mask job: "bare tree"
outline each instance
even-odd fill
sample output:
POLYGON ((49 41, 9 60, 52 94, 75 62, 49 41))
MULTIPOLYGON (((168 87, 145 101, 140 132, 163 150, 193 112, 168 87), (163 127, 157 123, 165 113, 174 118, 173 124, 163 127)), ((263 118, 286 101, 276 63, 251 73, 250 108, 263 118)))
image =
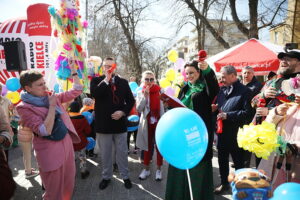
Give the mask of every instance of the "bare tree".
MULTIPOLYGON (((109 28, 109 32, 114 31, 114 33, 118 34, 117 36, 109 34, 111 36, 120 39, 118 44, 122 47, 121 49, 115 48, 109 48, 112 49, 123 50, 116 53, 119 57, 119 58, 126 67, 129 73, 139 78, 142 72, 143 63, 143 55, 144 46, 153 38, 144 38, 140 35, 137 34, 137 28, 140 22, 148 18, 144 14, 148 8, 155 0, 150 1, 146 0, 104 0, 100 1, 94 6, 94 21, 99 21, 95 18, 100 17, 102 20, 101 25, 105 31, 105 27, 109 28)), ((93 31, 94 37, 94 41, 97 36, 95 36, 97 32, 93 31)), ((94 23, 94 30, 100 27, 95 27, 97 23, 94 23)), ((105 33, 100 33, 101 36, 105 35, 105 33)))
POLYGON ((226 10, 230 9, 233 21, 241 32, 248 38, 258 38, 258 31, 263 28, 265 28, 274 24, 279 16, 283 16, 285 11, 283 8, 287 0, 275 0, 271 1, 267 0, 248 0, 249 13, 246 18, 241 20, 236 9, 236 0, 183 0, 179 1, 171 1, 176 3, 176 7, 180 8, 181 12, 185 12, 186 15, 181 16, 180 22, 178 27, 181 28, 188 23, 194 23, 190 21, 193 16, 195 20, 195 27, 197 28, 198 44, 199 49, 203 48, 205 37, 205 30, 208 30, 217 41, 225 48, 229 48, 229 44, 227 40, 223 37, 222 27, 222 23, 224 16, 226 10), (218 7, 218 16, 216 20, 219 20, 219 26, 214 26, 210 23, 211 15, 209 19, 208 11, 215 12, 218 7), (182 11, 182 4, 179 3, 184 3, 187 7, 186 11, 182 11))
MULTIPOLYGON (((262 12, 259 17, 258 8, 259 0, 248 0, 249 12, 249 29, 245 24, 245 22, 242 22, 239 18, 236 9, 236 0, 229 0, 230 4, 231 13, 232 17, 238 28, 243 34, 249 38, 257 38, 258 40, 258 31, 263 28, 267 27, 273 24, 276 17, 282 9, 282 7, 287 0, 275 1, 269 1, 269 7, 273 7, 272 11, 268 9, 267 13, 263 11, 262 12), (271 16, 270 21, 266 22, 265 23, 266 15, 271 16), (258 25, 261 24, 260 26, 258 25)), ((262 3, 264 2, 261 0, 261 4, 262 3)))

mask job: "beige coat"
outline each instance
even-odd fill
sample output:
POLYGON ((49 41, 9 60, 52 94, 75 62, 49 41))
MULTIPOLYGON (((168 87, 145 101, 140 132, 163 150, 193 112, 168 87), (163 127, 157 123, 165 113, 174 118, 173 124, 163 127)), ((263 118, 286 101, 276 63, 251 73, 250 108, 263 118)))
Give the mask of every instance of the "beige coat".
MULTIPOLYGON (((149 101, 150 103, 149 97, 147 98, 145 98, 144 93, 143 95, 142 91, 139 91, 137 95, 136 102, 136 107, 138 112, 141 113, 139 125, 138 130, 137 139, 136 143, 137 147, 141 149, 141 150, 148 151, 148 133, 147 116, 150 111, 150 106, 149 101)), ((164 102, 160 101, 160 115, 161 117, 164 113, 164 108, 163 103, 164 102)))
POLYGON ((12 145, 12 138, 10 125, 8 121, 8 119, 5 113, 5 112, 1 106, 0 107, 0 135, 5 137, 7 142, 5 142, 2 144, 0 144, 0 150, 3 147, 8 148, 11 143, 12 145))

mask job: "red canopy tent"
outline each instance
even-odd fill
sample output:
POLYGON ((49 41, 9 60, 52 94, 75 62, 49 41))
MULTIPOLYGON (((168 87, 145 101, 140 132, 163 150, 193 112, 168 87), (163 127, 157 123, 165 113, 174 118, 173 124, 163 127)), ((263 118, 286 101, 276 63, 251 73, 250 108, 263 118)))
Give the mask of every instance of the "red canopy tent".
POLYGON ((263 42, 256 39, 250 39, 250 40, 235 46, 216 55, 207 59, 207 61, 213 69, 214 67, 218 73, 222 67, 227 65, 231 65, 235 67, 239 73, 244 68, 242 67, 249 66, 253 67, 257 75, 265 75, 272 71, 276 72, 279 66, 279 61, 277 58, 277 54, 283 51, 283 47, 267 42, 263 42))

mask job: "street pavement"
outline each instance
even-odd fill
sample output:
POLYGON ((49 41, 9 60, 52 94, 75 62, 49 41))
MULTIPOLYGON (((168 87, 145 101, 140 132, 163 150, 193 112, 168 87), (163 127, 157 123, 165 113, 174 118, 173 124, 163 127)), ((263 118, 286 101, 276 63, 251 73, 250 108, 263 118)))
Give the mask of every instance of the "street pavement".
MULTIPOLYGON (((139 174, 143 168, 142 163, 141 165, 137 154, 129 153, 129 165, 130 175, 133 185, 133 187, 129 190, 125 188, 122 180, 118 173, 114 173, 113 179, 105 190, 99 190, 99 183, 101 179, 101 162, 99 157, 91 158, 88 159, 88 168, 90 172, 90 176, 84 180, 80 178, 80 173, 77 171, 75 187, 72 200, 94 200, 98 199, 103 200, 160 200, 164 199, 168 164, 165 161, 162 168, 163 180, 159 182, 155 181, 155 160, 156 156, 154 156, 154 162, 151 163, 151 176, 146 180, 142 181, 138 179, 139 174)), ((41 181, 40 176, 30 179, 25 179, 24 165, 22 159, 22 152, 20 146, 9 150, 9 165, 13 172, 14 179, 17 184, 17 188, 13 200, 29 200, 42 199, 42 195, 43 191, 41 185, 41 181)), ((217 160, 215 151, 213 161, 214 183, 215 186, 219 184, 219 172, 217 160)), ((231 199, 231 191, 222 196, 215 195, 215 200, 222 200, 231 199)), ((33 155, 32 157, 33 168, 37 166, 33 155)), ((76 164, 78 168, 78 163, 76 163, 76 164)))

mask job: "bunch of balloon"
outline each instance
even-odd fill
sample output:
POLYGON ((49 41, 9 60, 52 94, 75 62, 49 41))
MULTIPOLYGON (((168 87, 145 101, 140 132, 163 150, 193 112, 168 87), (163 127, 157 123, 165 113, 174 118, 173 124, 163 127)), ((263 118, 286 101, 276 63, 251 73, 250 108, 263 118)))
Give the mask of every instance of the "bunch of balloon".
POLYGON ((79 14, 79 0, 61 0, 61 2, 59 10, 56 10, 53 6, 49 6, 48 11, 52 17, 52 27, 54 27, 57 35, 59 39, 57 47, 57 52, 53 54, 57 56, 55 64, 55 69, 57 72, 56 76, 60 81, 58 82, 66 82, 67 88, 61 87, 67 90, 70 88, 68 82, 71 78, 71 73, 70 60, 74 60, 75 65, 79 78, 83 80, 84 86, 84 90, 87 91, 88 89, 88 82, 87 69, 85 61, 86 54, 84 50, 85 45, 84 42, 84 38, 85 34, 83 30, 87 28, 88 23, 85 21, 81 22, 80 20, 81 16, 79 14))
POLYGON ((173 49, 169 51, 167 57, 168 55, 168 60, 171 62, 175 63, 177 61, 178 57, 178 52, 175 50, 173 49))
POLYGON ((197 165, 201 161, 205 154, 208 144, 208 133, 205 124, 198 114, 190 109, 186 108, 175 108, 168 111, 162 116, 157 125, 155 136, 157 146, 164 159, 168 161, 171 165, 177 168, 182 169, 187 171, 190 193, 191 199, 193 199, 191 183, 190 179, 189 170, 197 165))
POLYGON ((9 78, 6 82, 5 86, 2 87, 2 95, 5 94, 6 98, 7 98, 15 105, 19 103, 21 99, 19 91, 21 87, 20 83, 18 78, 14 77, 13 78, 9 78), (4 94, 3 92, 4 90, 4 94))

